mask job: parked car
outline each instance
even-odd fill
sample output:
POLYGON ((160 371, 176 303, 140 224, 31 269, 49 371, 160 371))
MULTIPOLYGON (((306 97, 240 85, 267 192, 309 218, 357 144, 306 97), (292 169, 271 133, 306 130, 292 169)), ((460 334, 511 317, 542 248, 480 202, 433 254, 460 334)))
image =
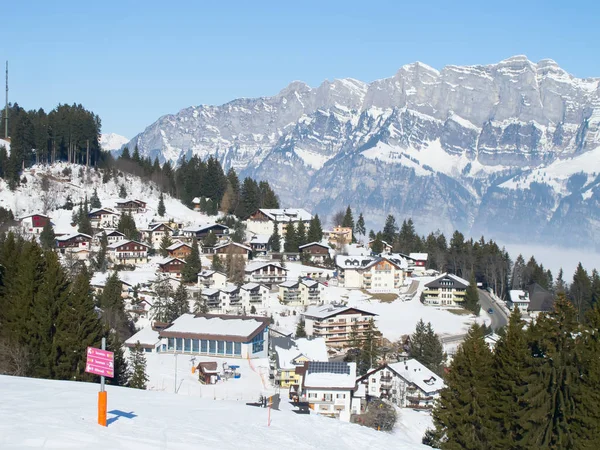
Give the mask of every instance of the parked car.
POLYGON ((494 312, 495 311, 491 308, 490 308, 486 311, 490 314, 493 314, 494 312))

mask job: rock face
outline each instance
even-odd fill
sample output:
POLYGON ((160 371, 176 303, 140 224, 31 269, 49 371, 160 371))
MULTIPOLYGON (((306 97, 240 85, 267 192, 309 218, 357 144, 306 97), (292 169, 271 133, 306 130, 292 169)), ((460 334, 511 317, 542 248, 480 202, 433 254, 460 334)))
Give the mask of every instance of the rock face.
POLYGON ((221 106, 191 107, 159 119, 129 143, 130 148, 137 144, 141 154, 177 163, 182 157, 215 155, 227 168, 234 167, 242 174, 270 181, 286 206, 306 206, 327 216, 348 204, 365 214, 368 226, 379 229, 388 214, 413 218, 419 230, 461 231, 514 241, 521 239, 569 245, 600 245, 600 187, 600 79, 578 79, 568 74, 550 59, 533 63, 523 56, 516 56, 489 66, 448 66, 439 71, 419 62, 404 66, 394 76, 367 84, 353 79, 337 79, 314 88, 295 81, 274 97, 236 100, 221 106))

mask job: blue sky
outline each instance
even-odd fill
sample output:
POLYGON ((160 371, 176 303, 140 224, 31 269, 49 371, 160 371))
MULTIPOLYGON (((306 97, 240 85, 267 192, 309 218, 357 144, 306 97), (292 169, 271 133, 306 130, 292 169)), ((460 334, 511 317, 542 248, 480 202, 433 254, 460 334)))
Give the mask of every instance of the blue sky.
POLYGON ((368 81, 393 75, 402 65, 419 60, 439 69, 448 64, 487 64, 518 54, 525 54, 533 61, 551 57, 568 71, 579 77, 600 76, 600 41, 597 30, 600 2, 526 1, 485 2, 479 1, 444 2, 432 0, 425 2, 385 1, 371 2, 305 1, 301 2, 269 1, 220 1, 135 2, 127 1, 78 2, 60 1, 12 1, 0 11, 0 61, 10 60, 10 99, 29 109, 41 107, 50 110, 59 103, 81 103, 101 116, 104 132, 116 132, 130 138, 161 116, 192 105, 224 103, 235 98, 274 95, 293 80, 302 80, 315 87, 325 79, 351 77, 368 81))

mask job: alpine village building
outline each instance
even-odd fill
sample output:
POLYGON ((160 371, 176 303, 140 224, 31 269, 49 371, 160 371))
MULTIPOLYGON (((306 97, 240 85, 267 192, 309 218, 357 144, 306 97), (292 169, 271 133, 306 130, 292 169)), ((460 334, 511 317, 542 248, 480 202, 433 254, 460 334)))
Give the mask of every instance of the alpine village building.
POLYGON ((305 324, 305 330, 308 337, 321 337, 325 338, 327 345, 334 348, 343 348, 350 345, 353 331, 357 333, 358 339, 364 339, 366 331, 368 330, 376 314, 356 308, 352 307, 330 304, 325 305, 310 307, 302 314, 305 324))
POLYGON ((446 273, 440 276, 429 283, 425 284, 424 297, 423 303, 426 305, 445 306, 455 306, 462 305, 464 301, 469 282, 455 275, 446 273))

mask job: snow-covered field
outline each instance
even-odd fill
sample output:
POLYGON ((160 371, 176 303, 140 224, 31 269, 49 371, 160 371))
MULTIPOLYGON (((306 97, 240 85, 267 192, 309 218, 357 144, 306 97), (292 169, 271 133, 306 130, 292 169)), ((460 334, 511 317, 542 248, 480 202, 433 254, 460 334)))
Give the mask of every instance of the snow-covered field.
POLYGON ((177 449, 254 449, 258 448, 341 449, 358 448, 412 450, 426 447, 416 443, 412 432, 420 421, 414 418, 407 419, 406 433, 411 433, 411 437, 403 438, 401 428, 394 433, 378 432, 368 428, 314 415, 297 415, 287 410, 271 411, 271 424, 267 427, 267 410, 229 401, 216 401, 211 399, 107 386, 108 396, 108 425, 105 429, 97 424, 97 384, 45 380, 0 376, 0 449, 44 448, 67 449, 177 449))

